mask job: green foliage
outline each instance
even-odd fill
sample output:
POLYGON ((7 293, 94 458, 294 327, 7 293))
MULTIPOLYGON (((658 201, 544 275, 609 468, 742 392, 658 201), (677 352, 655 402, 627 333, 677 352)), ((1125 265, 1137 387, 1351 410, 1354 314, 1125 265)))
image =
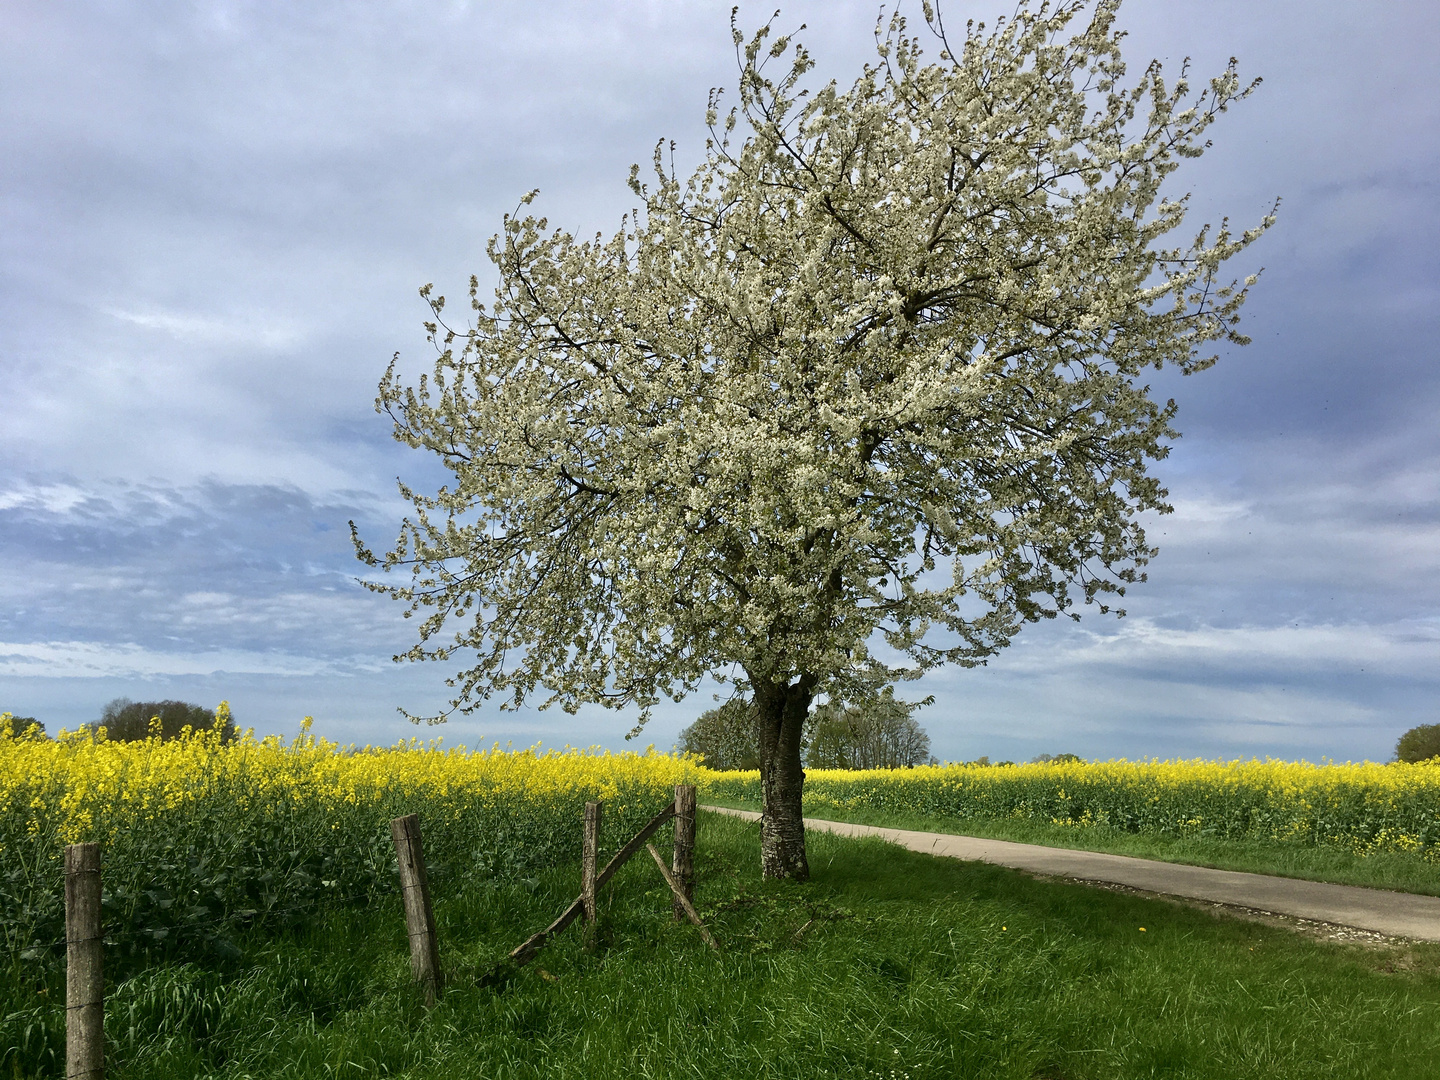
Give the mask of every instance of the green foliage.
POLYGON ((1043 753, 1030 760, 1034 764, 1083 764, 1083 759, 1073 753, 1063 753, 1056 755, 1043 753))
POLYGON ((906 768, 935 762, 929 753, 930 739, 911 713, 920 706, 895 699, 893 688, 887 687, 879 694, 851 703, 831 701, 814 708, 807 725, 807 743, 805 761, 808 768, 857 770, 906 768))
MULTIPOLYGON (((246 932, 241 958, 159 966, 113 981, 107 989, 107 1074, 113 1080, 270 1077, 339 1080, 401 1075, 415 1079, 599 1080, 645 1078, 832 1080, 1106 1080, 1143 1076, 1209 1080, 1387 1080, 1430 1075, 1440 995, 1440 950, 1426 945, 1358 950, 1165 902, 912 853, 887 844, 820 835, 810 841, 815 878, 807 886, 759 880, 754 827, 700 816, 697 903, 723 949, 713 955, 688 925, 673 922, 668 894, 648 858, 634 859, 602 897, 605 939, 588 951, 577 927, 560 936, 536 961, 502 981, 481 982, 497 958, 547 921, 574 895, 579 868, 571 862, 520 881, 440 891, 435 899, 447 989, 436 1008, 425 1011, 411 985, 399 897, 371 908, 336 911, 280 934, 246 932)), ((63 971, 38 984, 0 972, 0 1076, 63 1076, 63 971)))
MULTIPOLYGON (((156 734, 165 742, 179 737, 186 727, 196 732, 213 729, 218 711, 182 701, 135 702, 125 698, 118 698, 105 705, 98 723, 86 726, 92 729, 104 727, 108 738, 114 741, 140 741, 156 734)), ((220 730, 221 741, 227 743, 234 740, 236 733, 235 725, 227 714, 220 730)))
POLYGON ((758 769, 760 764, 759 744, 755 726, 756 722, 752 703, 744 697, 733 697, 717 708, 706 711, 693 723, 680 732, 677 748, 679 752, 700 755, 706 768, 719 771, 758 769))
POLYGON ((1440 723, 1416 726, 1404 733, 1397 742, 1396 757, 1399 762, 1414 763, 1440 757, 1440 723))

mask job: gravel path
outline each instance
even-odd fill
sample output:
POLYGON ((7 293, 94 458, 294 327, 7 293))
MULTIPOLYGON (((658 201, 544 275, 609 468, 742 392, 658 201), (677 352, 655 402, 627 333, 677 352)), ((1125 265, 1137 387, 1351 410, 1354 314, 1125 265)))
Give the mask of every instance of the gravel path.
MULTIPOLYGON (((952 858, 981 861, 1045 875, 1121 885, 1154 893, 1211 902, 1370 931, 1383 935, 1440 942, 1440 897, 1430 896, 1169 863, 1131 857, 932 832, 921 832, 806 818, 807 828, 850 836, 876 836, 912 850, 952 858)), ((705 810, 753 820, 760 818, 757 812, 705 806, 705 810)))

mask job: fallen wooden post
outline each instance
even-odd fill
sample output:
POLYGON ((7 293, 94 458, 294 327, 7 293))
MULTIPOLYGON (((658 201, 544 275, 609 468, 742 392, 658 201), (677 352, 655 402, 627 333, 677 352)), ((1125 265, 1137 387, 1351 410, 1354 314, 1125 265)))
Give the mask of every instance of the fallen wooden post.
POLYGON ((418 814, 392 820, 392 838, 396 846, 405 916, 410 945, 412 971, 415 981, 422 986, 427 1006, 433 1005, 441 989, 442 980, 438 952, 438 941, 423 852, 418 814))
POLYGON ((686 896, 679 882, 666 865, 663 858, 653 844, 646 844, 647 848, 672 891, 676 903, 681 907, 685 914, 698 929, 705 942, 714 950, 718 952, 719 948, 695 909, 690 898, 686 896))
POLYGON ((102 1080, 104 1074, 102 893, 100 844, 96 843, 68 844, 64 850, 64 873, 67 962, 66 1005, 66 1077, 87 1080, 102 1080))
MULTIPOLYGON (((596 894, 632 856, 643 847, 652 835, 675 814, 675 805, 672 801, 644 826, 641 831, 617 852, 596 877, 595 888, 596 894)), ((544 946, 550 937, 564 930, 584 911, 584 895, 576 898, 569 907, 547 927, 532 936, 508 954, 508 960, 517 965, 528 963, 544 946)))

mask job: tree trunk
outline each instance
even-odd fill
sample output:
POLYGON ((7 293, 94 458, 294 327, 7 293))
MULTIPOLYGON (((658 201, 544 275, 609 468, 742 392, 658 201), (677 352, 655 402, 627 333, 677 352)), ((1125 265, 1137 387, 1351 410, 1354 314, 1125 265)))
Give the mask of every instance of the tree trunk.
POLYGON ((760 767, 762 786, 762 873, 765 878, 788 878, 799 881, 808 880, 809 872, 805 849, 802 799, 804 776, 801 760, 801 745, 804 726, 813 697, 814 679, 806 674, 792 684, 776 684, 752 679, 761 760, 760 767))

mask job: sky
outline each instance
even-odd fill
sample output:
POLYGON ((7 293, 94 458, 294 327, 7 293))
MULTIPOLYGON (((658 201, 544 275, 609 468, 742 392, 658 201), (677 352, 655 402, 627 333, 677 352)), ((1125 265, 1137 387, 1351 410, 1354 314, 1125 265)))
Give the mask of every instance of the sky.
MULTIPOLYGON (((396 603, 360 588, 347 520, 378 548, 392 540, 405 509, 395 479, 437 486, 436 465, 395 444, 372 399, 393 353, 413 372, 427 363, 420 285, 461 297, 471 273, 490 279, 484 244, 528 189, 541 189, 534 208, 575 233, 613 230, 634 201, 624 179, 661 139, 675 139, 677 162, 699 161, 708 89, 736 85, 727 1, 303 4, 1 1, 0 43, 0 710, 74 729, 115 698, 230 701, 239 725, 286 734, 310 714, 320 735, 361 744, 440 735, 451 745, 671 747, 680 728, 715 702, 709 688, 660 709, 636 742, 625 743, 634 713, 480 709, 441 728, 412 728, 395 710, 438 710, 450 668, 390 661, 415 640, 396 603)), ((1188 55, 1197 79, 1219 73, 1230 56, 1264 84, 1212 129, 1213 148, 1174 177, 1193 196, 1185 236, 1206 221, 1253 225, 1282 197, 1278 224, 1236 262, 1264 272, 1243 313, 1249 347, 1225 347, 1215 368, 1191 377, 1155 374, 1153 393, 1178 400, 1181 437, 1158 468, 1176 512, 1151 524, 1160 552, 1120 621, 1088 610, 1079 623, 1032 625, 985 669, 941 669, 901 692, 936 699, 918 715, 941 759, 1026 760, 1036 755, 1387 760, 1403 730, 1440 720, 1440 72, 1440 7, 1427 0, 1356 4, 1339 0, 1128 0, 1119 15, 1132 74, 1156 57, 1173 76, 1188 55)), ((849 84, 873 53, 876 3, 782 3, 778 27, 802 31, 821 78, 849 84)), ((950 26, 1006 13, 995 0, 944 3, 950 26)), ((741 26, 763 23, 774 5, 745 4, 741 26)))

